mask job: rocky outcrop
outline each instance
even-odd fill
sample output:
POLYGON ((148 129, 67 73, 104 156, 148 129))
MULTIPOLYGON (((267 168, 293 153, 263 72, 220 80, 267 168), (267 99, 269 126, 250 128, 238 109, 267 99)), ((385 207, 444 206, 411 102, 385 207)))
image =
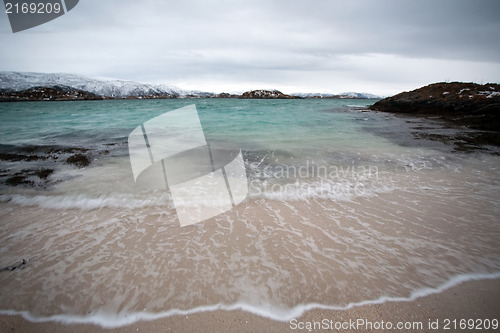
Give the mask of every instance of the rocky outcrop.
POLYGON ((90 158, 86 155, 81 153, 77 153, 67 158, 66 163, 74 165, 80 168, 83 168, 91 164, 90 158))
POLYGON ((453 83, 436 83, 408 92, 404 92, 388 98, 383 99, 370 106, 370 109, 387 112, 423 115, 429 116, 430 115, 447 120, 460 125, 464 125, 471 128, 491 131, 500 132, 500 85, 496 84, 486 84, 482 85, 471 83, 451 82, 453 83))
POLYGON ((214 97, 217 98, 238 98, 241 96, 236 94, 224 93, 225 92, 218 94, 214 97))
POLYGON ((65 86, 55 86, 51 87, 35 87, 20 91, 10 91, 6 90, 0 91, 0 102, 19 101, 58 101, 81 100, 102 100, 104 97, 81 90, 65 86))
POLYGON ((275 90, 271 91, 267 90, 252 90, 254 91, 249 91, 242 94, 240 98, 243 99, 300 99, 301 97, 287 95, 282 93, 282 92, 275 90))

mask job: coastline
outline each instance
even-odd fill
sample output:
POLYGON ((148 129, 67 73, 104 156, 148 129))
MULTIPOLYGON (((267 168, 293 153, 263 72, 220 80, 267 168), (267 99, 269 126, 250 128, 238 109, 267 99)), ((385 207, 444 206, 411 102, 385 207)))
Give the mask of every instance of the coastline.
MULTIPOLYGON (((3 259, 9 264, 20 258, 36 258, 23 273, 5 277, 3 309, 29 309, 36 314, 80 313, 84 317, 94 309, 124 315, 131 312, 126 326, 111 329, 91 324, 93 318, 81 317, 75 321, 87 324, 33 323, 17 315, 0 315, 0 332, 78 332, 253 331, 309 331, 298 327, 300 323, 365 319, 372 322, 417 320, 426 324, 437 319, 491 319, 499 313, 500 274, 489 275, 489 280, 465 282, 482 276, 459 276, 463 272, 499 271, 498 231, 496 220, 496 157, 482 153, 479 168, 473 156, 453 154, 445 148, 443 160, 439 149, 427 155, 405 156, 381 162, 378 155, 358 165, 378 162, 376 177, 360 179, 358 174, 331 176, 332 180, 362 181, 368 193, 354 200, 341 200, 334 186, 328 193, 335 197, 323 197, 324 192, 312 192, 312 201, 300 191, 299 201, 295 192, 278 192, 286 200, 254 200, 238 207, 216 220, 218 233, 209 226, 178 230, 168 211, 139 197, 125 196, 128 184, 119 181, 128 178, 128 160, 120 155, 123 163, 96 163, 88 169, 68 168, 68 181, 59 184, 55 193, 36 192, 2 197, 0 218, 7 222, 4 231, 8 256, 3 259), (203 309, 203 305, 251 300, 253 295, 263 295, 278 303, 305 309, 313 308, 309 303, 330 304, 359 304, 346 310, 313 309, 301 315, 294 330, 289 323, 272 320, 265 305, 258 309, 265 317, 252 314, 252 309, 234 310, 236 305, 223 310, 203 309), (163 309, 188 309, 188 314, 162 313, 163 309), (176 290, 175 296, 168 298, 167 292, 156 302, 159 291, 176 290), (195 255, 180 255, 187 241, 195 255), (123 184, 124 188, 105 189, 97 184, 123 184), (236 266, 223 265, 234 252, 236 266), (382 295, 399 295, 404 298, 386 300, 382 295), (457 275, 436 289, 426 290, 426 286, 435 286, 457 275), (186 273, 202 272, 198 281, 186 273), (206 272, 213 273, 211 280, 201 278, 206 272), (128 198, 136 198, 139 202, 133 206, 128 198), (143 314, 146 320, 131 323, 143 314), (252 258, 259 258, 259 265, 253 264, 252 258), (214 297, 218 290, 225 298, 214 297), (458 199, 462 203, 458 208, 454 204, 458 199), (321 267, 329 268, 322 276, 321 267), (179 274, 160 275, 166 272, 179 274)), ((425 133, 442 132, 441 126, 425 123, 408 122, 408 127, 425 133)), ((333 155, 337 160, 325 166, 343 165, 338 155, 333 155)), ((411 139, 414 134, 405 127, 402 131, 411 139)), ((70 322, 72 317, 61 315, 62 321, 70 322)), ((398 144, 394 153, 404 152, 398 144)), ((293 167, 302 168, 298 161, 293 167)))
MULTIPOLYGON (((219 310, 186 315, 177 315, 149 321, 140 321, 129 325, 116 328, 104 328, 91 324, 66 324, 54 322, 35 323, 26 320, 19 315, 12 316, 6 315, 0 316, 0 332, 7 332, 82 332, 165 332, 169 331, 178 332, 186 331, 193 332, 213 331, 222 332, 270 332, 301 331, 308 332, 307 326, 321 323, 324 327, 312 327, 312 331, 323 331, 344 332, 351 331, 362 332, 371 331, 361 324, 357 329, 344 329, 336 330, 332 323, 364 320, 366 325, 379 325, 383 320, 386 325, 390 322, 395 325, 399 322, 415 324, 422 323, 423 330, 418 328, 406 330, 395 330, 401 332, 439 332, 446 331, 465 332, 473 330, 453 328, 453 320, 470 319, 497 319, 500 312, 500 278, 496 279, 468 281, 447 289, 440 293, 421 297, 409 302, 389 302, 354 307, 347 310, 328 310, 316 309, 306 312, 298 318, 289 322, 281 322, 262 317, 240 310, 227 311, 219 310), (445 319, 450 319, 449 330, 444 330, 445 319), (434 329, 437 319, 438 328, 434 329), (429 321, 434 327, 429 328, 429 321)), ((386 329, 376 329, 372 326, 372 332, 387 331, 386 329)))

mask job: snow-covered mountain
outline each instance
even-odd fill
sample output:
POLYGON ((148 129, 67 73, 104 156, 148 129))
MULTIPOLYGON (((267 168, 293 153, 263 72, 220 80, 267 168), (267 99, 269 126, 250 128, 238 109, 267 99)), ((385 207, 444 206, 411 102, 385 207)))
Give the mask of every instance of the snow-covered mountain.
MULTIPOLYGON (((7 92, 17 92, 36 87, 45 87, 52 88, 57 86, 68 87, 100 96, 112 98, 125 98, 129 97, 138 98, 175 98, 180 97, 207 98, 238 97, 237 95, 223 94, 215 94, 210 92, 194 91, 186 91, 173 86, 148 84, 131 81, 119 80, 100 80, 87 77, 80 75, 61 73, 48 73, 18 72, 0 71, 0 91, 7 92)), ((306 98, 372 98, 381 99, 378 96, 364 93, 346 92, 347 93, 335 94, 303 93, 290 94, 292 96, 306 98)))
POLYGON ((115 80, 98 80, 79 75, 60 73, 49 73, 17 72, 0 72, 0 90, 15 91, 20 91, 35 87, 40 87, 67 86, 102 96, 118 98, 133 97, 151 97, 155 96, 172 97, 181 97, 192 93, 171 86, 146 84, 131 81, 115 80))

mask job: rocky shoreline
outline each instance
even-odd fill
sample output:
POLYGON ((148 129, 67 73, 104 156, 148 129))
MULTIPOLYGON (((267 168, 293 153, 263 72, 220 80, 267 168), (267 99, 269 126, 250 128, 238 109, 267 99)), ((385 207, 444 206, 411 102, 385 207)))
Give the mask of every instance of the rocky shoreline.
POLYGON ((61 180, 54 176, 58 170, 65 165, 80 169, 89 166, 97 157, 110 154, 108 150, 100 150, 89 148, 54 146, 37 146, 33 145, 25 146, 12 146, 0 145, 0 162, 7 162, 3 168, 0 168, 0 185, 19 186, 43 189, 49 188, 53 185, 61 180))
MULTIPOLYGON (((500 146, 500 85, 491 83, 482 85, 473 83, 464 83, 458 82, 446 83, 442 82, 433 84, 408 92, 404 92, 391 97, 380 100, 370 106, 370 110, 392 113, 398 115, 413 116, 441 120, 450 126, 476 130, 474 133, 458 138, 468 145, 475 147, 487 145, 500 146)), ((435 140, 449 141, 449 138, 434 137, 435 140)))
POLYGON ((165 99, 188 98, 196 99, 201 98, 219 98, 223 99, 227 98, 248 99, 343 99, 368 99, 361 94, 359 96, 343 95, 334 95, 310 94, 306 96, 290 95, 285 94, 277 90, 254 90, 245 92, 241 95, 237 94, 232 94, 223 92, 218 94, 198 92, 184 95, 164 93, 155 93, 140 96, 132 95, 121 97, 108 96, 95 94, 84 90, 62 85, 54 86, 39 86, 23 90, 17 91, 10 89, 0 89, 0 102, 15 102, 38 101, 68 101, 91 100, 155 99, 165 99))
POLYGON ((466 125, 472 128, 483 130, 500 131, 500 85, 496 84, 488 84, 482 85, 471 83, 451 82, 453 83, 436 83, 408 92, 404 92, 391 97, 380 100, 371 106, 370 109, 379 111, 395 113, 413 114, 429 116, 436 116, 461 125, 466 125))

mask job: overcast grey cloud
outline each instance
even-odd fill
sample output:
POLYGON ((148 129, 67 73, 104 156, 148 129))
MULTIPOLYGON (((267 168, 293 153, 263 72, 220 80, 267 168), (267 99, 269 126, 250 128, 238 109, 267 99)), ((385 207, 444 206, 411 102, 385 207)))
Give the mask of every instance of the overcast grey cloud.
POLYGON ((82 0, 71 12, 49 23, 15 34, 11 33, 6 13, 0 14, 0 70, 77 73, 93 77, 102 77, 171 84, 183 88, 210 91, 238 91, 261 88, 274 88, 289 92, 325 92, 360 91, 388 95, 438 81, 452 80, 486 82, 500 82, 500 1, 435 1, 228 1, 82 0))

